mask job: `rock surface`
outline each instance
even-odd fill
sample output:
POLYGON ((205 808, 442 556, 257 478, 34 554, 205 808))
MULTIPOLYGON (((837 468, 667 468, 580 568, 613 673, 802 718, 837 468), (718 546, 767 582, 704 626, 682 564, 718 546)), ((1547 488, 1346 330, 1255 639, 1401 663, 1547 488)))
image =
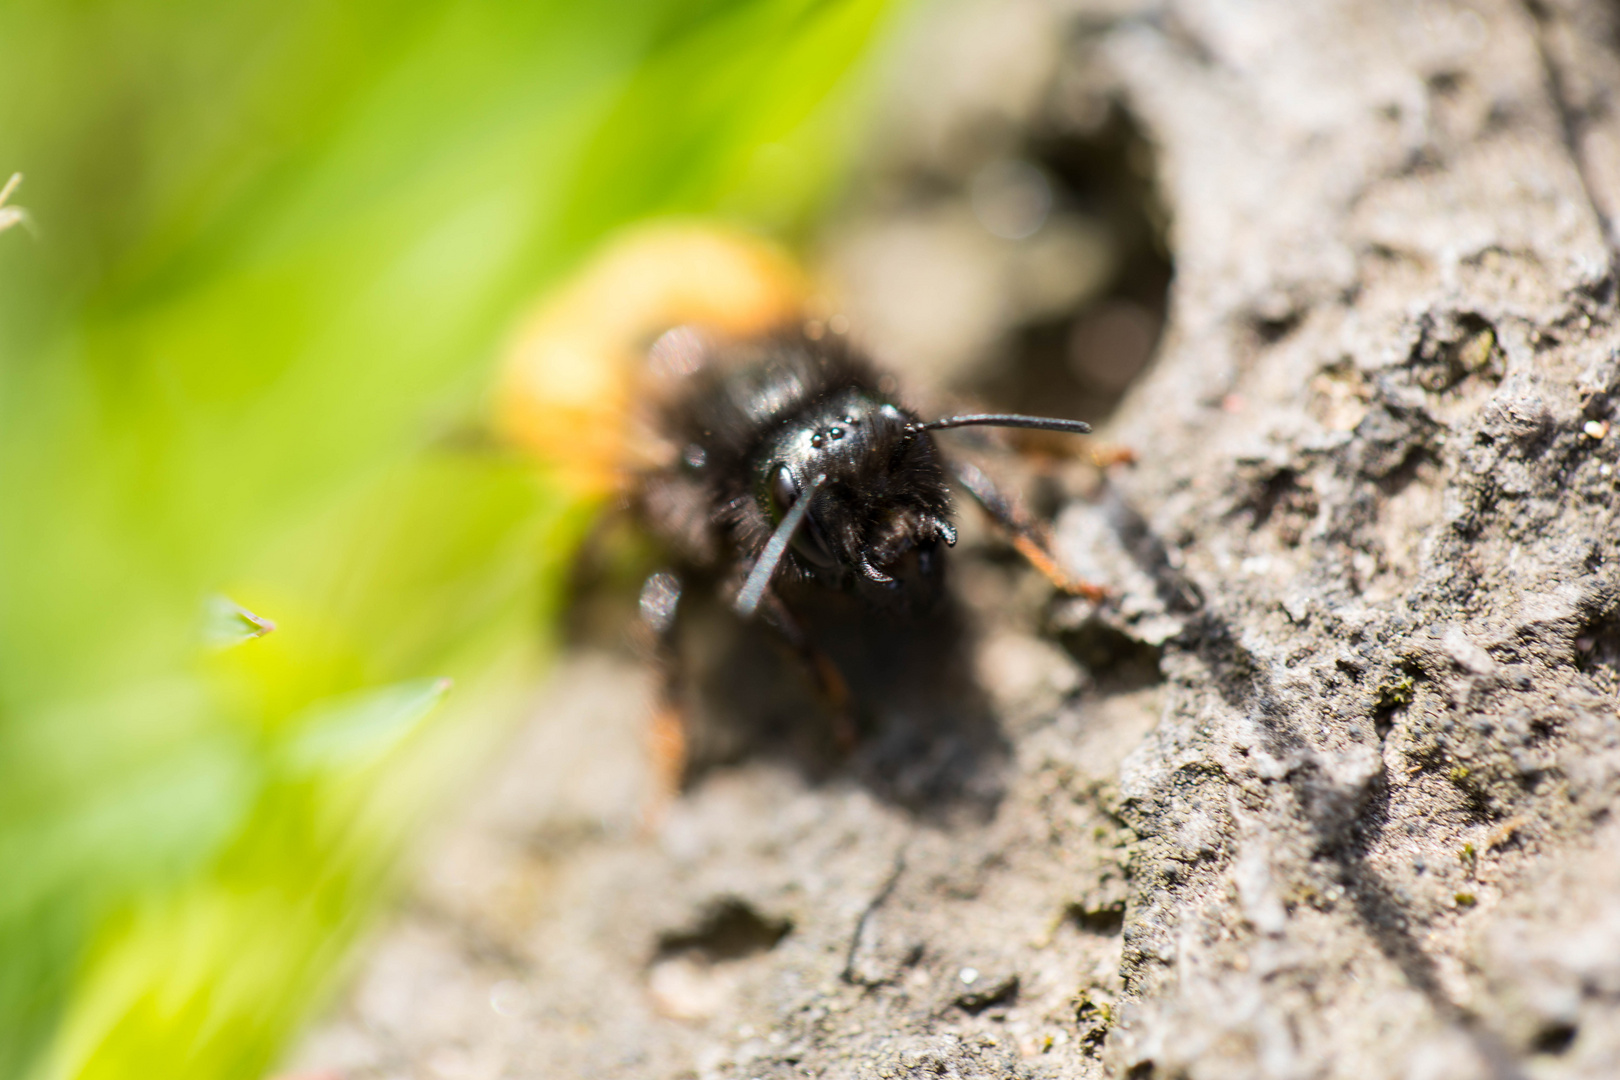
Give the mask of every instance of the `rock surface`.
POLYGON ((993 723, 994 739, 876 737, 849 761, 807 767, 786 755, 739 751, 708 769, 650 833, 638 826, 646 779, 639 734, 651 677, 622 651, 583 647, 565 660, 524 735, 463 819, 446 828, 409 905, 366 962, 347 1001, 300 1051, 298 1068, 355 1077, 702 1077, 1559 1078, 1620 1076, 1620 521, 1620 329, 1613 240, 1620 199, 1620 25, 1598 2, 985 1, 944 6, 913 44, 862 195, 829 234, 827 260, 874 352, 927 393, 1068 403, 1138 455, 1137 465, 1049 464, 1028 489, 1056 509, 1056 546, 1068 564, 1116 590, 1102 607, 1057 599, 966 512, 956 580, 970 628, 962 647, 993 723))

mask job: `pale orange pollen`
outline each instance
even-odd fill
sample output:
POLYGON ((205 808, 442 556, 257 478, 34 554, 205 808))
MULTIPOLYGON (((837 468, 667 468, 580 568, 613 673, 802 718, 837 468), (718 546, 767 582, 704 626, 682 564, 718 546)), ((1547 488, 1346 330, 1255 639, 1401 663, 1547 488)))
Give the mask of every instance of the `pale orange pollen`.
POLYGON ((633 455, 629 418, 647 348, 662 330, 690 323, 722 337, 748 337, 800 318, 807 291, 803 275, 783 252, 763 240, 713 225, 665 222, 633 228, 613 239, 569 279, 547 295, 521 325, 505 355, 493 405, 496 433, 527 451, 543 467, 581 494, 607 494, 620 484, 633 455))

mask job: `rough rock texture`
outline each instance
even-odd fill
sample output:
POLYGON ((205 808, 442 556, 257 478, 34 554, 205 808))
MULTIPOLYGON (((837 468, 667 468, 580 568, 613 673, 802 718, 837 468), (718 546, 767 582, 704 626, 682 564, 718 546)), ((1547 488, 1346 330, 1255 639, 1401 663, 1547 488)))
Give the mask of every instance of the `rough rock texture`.
POLYGON ((962 646, 997 737, 886 738, 913 720, 880 717, 868 745, 842 764, 732 749, 647 834, 637 827, 644 775, 637 733, 651 681, 626 655, 585 648, 566 661, 523 738, 464 820, 447 830, 411 904, 365 964, 352 996, 300 1053, 301 1066, 350 1076, 1467 1078, 1620 1076, 1620 535, 1618 531, 1620 342, 1612 226, 1620 209, 1620 49, 1615 12, 1594 2, 987 2, 947 6, 912 46, 883 149, 828 248, 856 327, 923 395, 974 392, 999 403, 1065 402, 1093 417, 1119 403, 1103 435, 1138 452, 1136 466, 1047 463, 1030 498, 1052 505, 1065 561, 1117 590, 1101 608, 1054 597, 966 513, 956 580, 969 627, 962 646), (1153 363, 1135 377, 1167 310, 1153 363))

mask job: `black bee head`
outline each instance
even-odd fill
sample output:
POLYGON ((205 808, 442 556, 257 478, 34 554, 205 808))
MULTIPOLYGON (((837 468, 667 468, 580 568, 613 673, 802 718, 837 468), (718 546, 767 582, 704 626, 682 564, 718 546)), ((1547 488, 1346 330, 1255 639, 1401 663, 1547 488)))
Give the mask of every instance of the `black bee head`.
POLYGON ((800 569, 824 581, 851 587, 878 603, 925 604, 937 595, 942 571, 942 547, 955 544, 945 480, 930 435, 921 429, 915 416, 863 389, 848 389, 800 413, 768 442, 757 460, 754 497, 777 529, 804 499, 810 500, 796 529, 789 527, 790 549, 800 569))
POLYGON ((824 584, 851 588, 875 603, 916 609, 925 607, 939 594, 944 548, 956 543, 946 484, 931 432, 969 426, 1032 428, 1082 434, 1090 430, 1083 422, 1009 414, 962 414, 925 422, 884 398, 871 382, 853 377, 816 394, 806 373, 822 370, 832 362, 827 354, 813 352, 795 364, 778 358, 755 369, 753 377, 730 384, 729 397, 751 421, 769 422, 774 428, 759 442, 749 441, 741 455, 752 475, 753 510, 764 520, 751 523, 751 536, 770 528, 736 599, 736 610, 746 618, 755 614, 777 572, 787 566, 824 584))

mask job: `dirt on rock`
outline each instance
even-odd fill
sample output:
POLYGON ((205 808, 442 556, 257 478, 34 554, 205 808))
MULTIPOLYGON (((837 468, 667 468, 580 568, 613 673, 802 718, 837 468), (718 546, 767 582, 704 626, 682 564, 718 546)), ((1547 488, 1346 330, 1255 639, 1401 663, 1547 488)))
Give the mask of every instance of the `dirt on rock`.
MULTIPOLYGON (((903 648, 888 631, 842 642, 878 703, 861 744, 847 759, 799 737, 818 715, 801 675, 766 655, 747 665, 747 690, 723 694, 746 641, 707 652, 711 742, 696 783, 647 830, 642 732, 653 679, 627 648, 585 642, 564 657, 525 730, 462 816, 438 837, 410 901, 367 958, 348 997, 301 1049, 297 1067, 354 1077, 670 1077, 1589 1078, 1620 1076, 1620 475, 1620 316, 1613 229, 1620 198, 1620 19, 1598 2, 970 0, 929 11, 902 57, 873 156, 825 238, 823 258, 857 334, 923 405, 961 399, 1103 420, 1095 460, 1040 443, 1009 469, 1053 526, 1066 565, 1114 590, 1102 605, 1057 596, 967 507, 952 572, 959 619, 948 643, 903 648)), ((963 453, 1008 457, 962 438, 963 453)))

